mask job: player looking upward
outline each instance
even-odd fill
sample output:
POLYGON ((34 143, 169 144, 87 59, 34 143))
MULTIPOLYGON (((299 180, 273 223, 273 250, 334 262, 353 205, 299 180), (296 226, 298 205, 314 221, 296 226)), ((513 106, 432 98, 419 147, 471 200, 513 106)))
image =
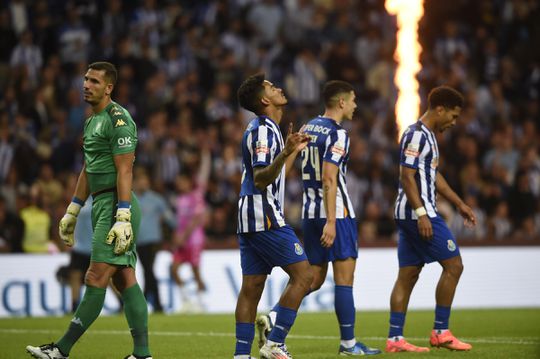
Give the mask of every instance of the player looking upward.
POLYGON ((127 110, 111 100, 111 95, 118 75, 115 66, 107 62, 97 62, 89 65, 84 78, 84 100, 91 105, 93 114, 85 121, 83 138, 84 164, 78 179, 73 199, 59 225, 60 238, 69 246, 74 245, 74 229, 79 211, 90 193, 93 199, 92 210, 93 231, 91 261, 85 277, 86 290, 67 331, 57 342, 37 347, 27 346, 26 350, 35 358, 48 359, 64 359, 68 357, 72 347, 99 315, 103 306, 107 286, 111 280, 122 296, 124 310, 134 343, 133 353, 125 359, 151 359, 148 343, 148 321, 147 302, 136 280, 135 271, 136 258, 135 245, 140 219, 140 210, 137 198, 132 191, 132 172, 137 142, 137 132, 136 125, 127 110))
MULTIPOLYGON (((319 289, 325 281, 328 269, 328 263, 332 262, 335 285, 335 310, 339 324, 341 339, 338 354, 355 356, 380 354, 380 350, 367 347, 355 339, 355 308, 353 294, 353 284, 358 252, 358 236, 354 210, 346 186, 345 178, 349 156, 350 141, 346 130, 341 126, 342 121, 351 121, 356 107, 354 88, 349 83, 342 81, 330 81, 324 85, 323 93, 325 105, 325 113, 309 121, 303 130, 312 140, 302 152, 303 208, 303 229, 305 250, 313 272, 314 278, 310 288, 311 292, 319 289)), ((263 342, 269 330, 274 326, 275 308, 269 314, 260 316, 257 321, 260 342, 263 342)))
POLYGON ((386 348, 386 352, 398 352, 405 351, 418 352, 429 351, 428 347, 417 347, 407 342, 402 335, 409 298, 424 264, 438 261, 443 270, 436 289, 436 303, 434 329, 431 334, 430 345, 438 347, 443 347, 454 350, 470 350, 472 346, 455 338, 449 330, 449 319, 451 307, 457 285, 463 270, 462 260, 456 240, 439 214, 436 205, 436 195, 440 194, 456 207, 468 226, 473 226, 477 223, 474 213, 450 187, 438 169, 439 161, 439 153, 435 133, 444 131, 454 126, 463 106, 463 96, 451 87, 441 86, 433 89, 428 95, 428 109, 416 123, 408 127, 402 136, 400 144, 400 168, 399 189, 395 207, 395 216, 399 233, 398 251, 399 271, 391 296, 390 328, 386 348))
POLYGON ((297 155, 307 144, 309 137, 301 133, 293 133, 291 125, 285 142, 278 127, 283 115, 283 108, 288 102, 282 90, 265 79, 263 73, 247 78, 238 89, 238 100, 241 106, 257 115, 248 125, 244 133, 241 147, 243 170, 238 211, 238 232, 243 278, 236 308, 236 342, 235 359, 249 359, 255 332, 254 324, 258 305, 267 277, 275 266, 280 266, 289 275, 290 279, 279 301, 276 323, 266 342, 260 349, 260 358, 273 359, 286 359, 291 357, 285 345, 285 339, 296 318, 298 308, 312 281, 311 270, 302 246, 291 227, 285 224, 282 208, 284 192, 286 167, 290 166, 297 155))

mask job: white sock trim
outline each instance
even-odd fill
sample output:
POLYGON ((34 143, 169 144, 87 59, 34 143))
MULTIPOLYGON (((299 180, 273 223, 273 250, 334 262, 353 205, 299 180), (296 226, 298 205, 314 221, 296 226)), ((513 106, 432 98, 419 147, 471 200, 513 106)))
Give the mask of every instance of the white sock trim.
POLYGON ((348 340, 342 340, 341 339, 340 344, 346 348, 351 348, 356 345, 357 342, 355 338, 348 340))

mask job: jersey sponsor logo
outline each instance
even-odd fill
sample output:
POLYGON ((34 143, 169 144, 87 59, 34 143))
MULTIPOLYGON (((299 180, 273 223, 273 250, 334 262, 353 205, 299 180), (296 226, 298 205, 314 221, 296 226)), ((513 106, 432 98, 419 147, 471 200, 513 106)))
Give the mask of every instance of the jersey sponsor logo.
POLYGON ((345 153, 345 147, 343 143, 341 142, 337 142, 331 147, 330 151, 334 154, 341 156, 343 156, 345 153))
POLYGON ((118 119, 115 125, 115 129, 117 127, 124 126, 126 125, 125 121, 122 119, 118 119))
POLYGON ((304 131, 308 131, 312 132, 321 133, 325 135, 327 135, 330 133, 331 129, 331 128, 319 125, 309 124, 305 126, 304 131))
POLYGON ((299 243, 294 243, 295 251, 296 254, 300 256, 301 255, 305 252, 304 251, 302 247, 299 243))
POLYGON ((132 145, 132 141, 131 137, 127 136, 129 137, 122 137, 118 138, 117 143, 120 148, 130 147, 132 145))
POLYGON ((412 157, 419 157, 419 144, 409 143, 407 147, 404 152, 405 154, 405 156, 412 157))
POLYGON ((456 246, 454 242, 452 242, 454 241, 450 239, 448 240, 447 241, 447 246, 448 250, 452 252, 456 250, 456 246))
POLYGON ((261 140, 256 142, 256 154, 268 154, 270 151, 268 147, 268 141, 264 140, 261 140))

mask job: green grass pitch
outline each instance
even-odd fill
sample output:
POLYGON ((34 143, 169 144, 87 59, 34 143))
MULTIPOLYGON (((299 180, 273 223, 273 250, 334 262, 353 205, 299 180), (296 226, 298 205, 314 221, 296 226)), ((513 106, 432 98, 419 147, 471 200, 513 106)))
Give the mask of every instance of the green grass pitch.
MULTIPOLYGON (((540 358, 540 308, 533 309, 477 310, 454 310, 451 317, 451 327, 455 335, 473 344, 472 352, 451 352, 445 349, 433 350, 428 353, 382 354, 383 357, 418 358, 540 358)), ((234 315, 151 315, 149 320, 151 349, 155 359, 232 358, 234 349, 234 315)), ((287 341, 289 348, 295 359, 313 359, 336 358, 339 341, 337 324, 334 313, 300 313, 287 341)), ((30 358, 24 351, 27 344, 37 345, 52 342, 60 336, 68 325, 69 317, 0 319, 0 359, 30 358)), ((122 315, 98 318, 90 329, 73 348, 70 359, 103 358, 120 359, 131 352, 131 340, 125 319, 122 315)), ((384 349, 388 316, 387 312, 358 312, 356 328, 357 337, 368 345, 384 349)), ((427 345, 433 319, 433 311, 414 311, 408 313, 405 334, 412 343, 419 345, 427 345)), ((252 355, 258 356, 255 339, 252 355)))

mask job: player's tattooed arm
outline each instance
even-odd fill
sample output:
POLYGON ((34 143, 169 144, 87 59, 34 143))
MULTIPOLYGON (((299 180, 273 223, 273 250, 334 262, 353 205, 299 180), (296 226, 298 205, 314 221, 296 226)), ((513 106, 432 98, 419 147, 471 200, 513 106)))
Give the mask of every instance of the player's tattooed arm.
POLYGON ((299 132, 292 133, 292 122, 289 127, 289 129, 284 150, 278 154, 271 164, 265 167, 258 167, 254 168, 254 179, 255 185, 259 190, 263 190, 277 178, 289 156, 295 155, 306 146, 310 139, 309 135, 299 132))
POLYGON ((254 183, 257 188, 262 191, 277 178, 280 173, 288 155, 284 152, 281 152, 274 160, 270 165, 263 167, 254 167, 254 183))

